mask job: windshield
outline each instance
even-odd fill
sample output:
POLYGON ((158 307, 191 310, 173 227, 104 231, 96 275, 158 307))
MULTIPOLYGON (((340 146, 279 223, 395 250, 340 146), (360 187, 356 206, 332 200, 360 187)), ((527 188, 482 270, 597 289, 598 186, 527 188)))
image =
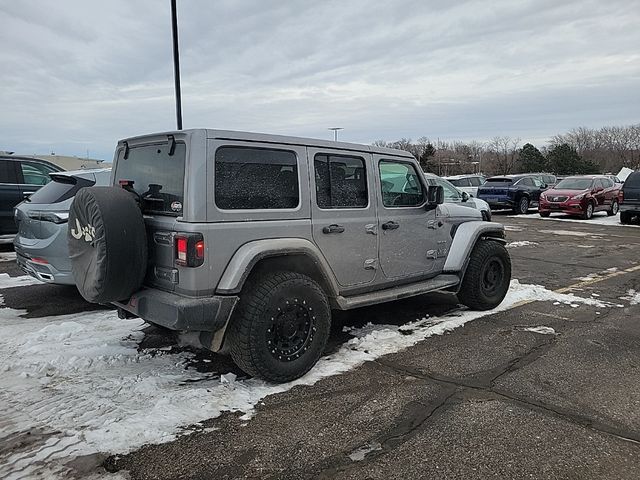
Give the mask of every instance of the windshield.
POLYGON ((593 180, 586 178, 568 178, 561 181, 556 185, 555 185, 554 189, 579 190, 585 190, 591 188, 593 180))
POLYGON ((176 143, 173 155, 169 155, 170 144, 141 146, 130 148, 127 159, 121 153, 117 163, 114 179, 116 183, 123 180, 133 181, 133 189, 144 199, 143 208, 144 212, 177 215, 181 215, 183 206, 185 158, 186 147, 184 143, 176 143))

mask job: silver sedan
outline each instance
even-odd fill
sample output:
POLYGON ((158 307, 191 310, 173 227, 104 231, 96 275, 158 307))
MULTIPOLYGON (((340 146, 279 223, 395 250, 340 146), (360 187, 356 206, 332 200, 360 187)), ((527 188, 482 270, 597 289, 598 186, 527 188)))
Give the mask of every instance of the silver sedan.
POLYGON ((50 173, 51 181, 15 208, 15 220, 18 227, 18 232, 13 241, 18 265, 28 274, 44 282, 70 285, 74 284, 67 246, 67 230, 68 212, 75 194, 82 188, 96 185, 103 186, 110 184, 111 168, 65 172, 50 173))

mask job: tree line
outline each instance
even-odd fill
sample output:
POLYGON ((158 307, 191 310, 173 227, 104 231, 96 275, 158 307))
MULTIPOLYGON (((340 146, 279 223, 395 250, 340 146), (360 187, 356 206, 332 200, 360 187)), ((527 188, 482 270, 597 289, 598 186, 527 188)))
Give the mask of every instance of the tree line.
POLYGON ((640 168, 640 124, 625 126, 611 126, 595 129, 584 127, 575 128, 566 133, 553 136, 547 144, 539 149, 531 143, 522 143, 521 139, 507 136, 495 136, 489 142, 471 141, 467 142, 457 141, 432 140, 427 137, 421 137, 416 141, 406 138, 391 142, 379 140, 372 143, 377 146, 401 149, 408 151, 416 157, 425 171, 435 173, 441 176, 480 172, 490 175, 502 175, 516 173, 539 172, 547 172, 559 175, 608 173, 616 173, 624 166, 635 170, 640 168))

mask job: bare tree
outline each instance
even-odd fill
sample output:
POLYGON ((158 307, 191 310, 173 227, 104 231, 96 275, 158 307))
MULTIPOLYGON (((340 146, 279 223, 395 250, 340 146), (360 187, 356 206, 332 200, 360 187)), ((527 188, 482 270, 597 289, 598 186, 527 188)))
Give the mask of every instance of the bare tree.
POLYGON ((488 149, 493 159, 495 172, 503 175, 513 173, 516 167, 518 156, 518 148, 521 142, 520 138, 512 138, 508 136, 495 136, 489 143, 488 149))

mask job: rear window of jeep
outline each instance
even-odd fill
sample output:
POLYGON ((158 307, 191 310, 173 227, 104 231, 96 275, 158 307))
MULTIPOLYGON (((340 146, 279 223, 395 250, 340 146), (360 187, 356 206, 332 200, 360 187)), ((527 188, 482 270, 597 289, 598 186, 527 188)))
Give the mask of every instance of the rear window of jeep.
POLYGON ((248 147, 233 147, 220 147, 215 153, 215 203, 218 208, 227 210, 244 209, 254 210, 259 209, 287 209, 296 208, 299 204, 299 190, 297 158, 293 151, 248 147))
POLYGON ((114 177, 116 182, 126 180, 133 181, 133 188, 142 198, 143 210, 147 213, 178 215, 182 214, 184 190, 185 160, 186 147, 184 143, 175 143, 175 149, 171 155, 170 145, 150 145, 130 148, 126 160, 122 152, 118 160, 114 177))

